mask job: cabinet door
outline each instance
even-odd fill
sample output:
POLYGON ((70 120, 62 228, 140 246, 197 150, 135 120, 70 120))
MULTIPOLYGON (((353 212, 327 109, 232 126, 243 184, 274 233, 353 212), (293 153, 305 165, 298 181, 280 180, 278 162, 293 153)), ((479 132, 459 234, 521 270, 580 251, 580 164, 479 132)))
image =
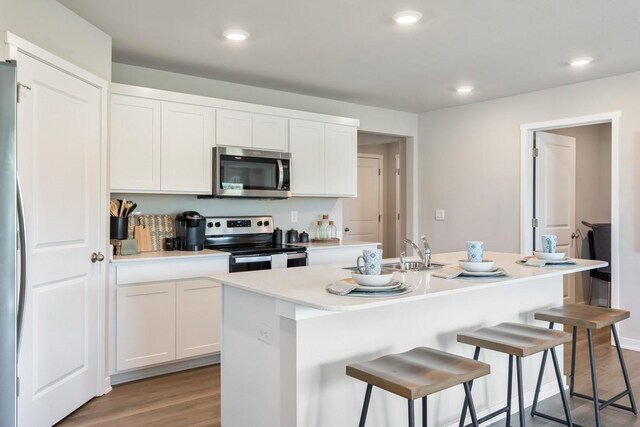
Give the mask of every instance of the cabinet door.
POLYGON ((248 148, 252 146, 252 114, 250 113, 228 110, 222 110, 218 109, 216 113, 216 145, 220 146, 229 146, 246 147, 248 148))
POLYGON ((212 153, 211 149, 213 144, 212 121, 213 109, 206 107, 178 103, 162 102, 162 148, 161 191, 180 192, 195 194, 211 194, 212 186, 211 175, 212 153))
POLYGON ((220 351, 221 307, 221 288, 219 283, 203 279, 177 282, 176 295, 176 355, 177 359, 201 355, 220 351))
POLYGON ((286 152, 288 147, 287 119, 282 117, 254 114, 252 120, 252 144, 252 148, 286 152))
POLYGON ((111 99, 110 168, 111 191, 160 191, 160 156, 161 110, 159 101, 112 94, 111 99))
POLYGON ((357 193, 357 128, 349 126, 326 124, 325 129, 325 194, 346 197, 356 197, 357 193))
POLYGON ((169 361, 175 360, 175 309, 176 305, 175 290, 175 283, 159 283, 116 288, 116 365, 117 371, 121 371, 169 361))
POLYGON ((306 195, 324 195, 325 167, 324 128, 325 124, 317 122, 301 120, 290 120, 289 125, 289 145, 292 158, 291 172, 292 194, 297 196, 306 195))

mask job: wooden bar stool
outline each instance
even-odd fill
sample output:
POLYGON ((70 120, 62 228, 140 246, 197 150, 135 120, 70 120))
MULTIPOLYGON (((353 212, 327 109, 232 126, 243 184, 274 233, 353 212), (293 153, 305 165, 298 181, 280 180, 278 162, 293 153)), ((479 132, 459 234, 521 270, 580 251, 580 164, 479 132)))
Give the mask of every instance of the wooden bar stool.
MULTIPOLYGON (((507 405, 479 419, 477 423, 482 423, 506 412, 506 425, 510 426, 512 393, 513 363, 514 356, 516 363, 517 385, 520 427, 525 426, 522 371, 522 358, 544 351, 551 351, 555 370, 556 378, 559 387, 566 420, 564 423, 573 426, 564 389, 557 357, 555 347, 571 340, 571 335, 562 331, 515 323, 502 323, 495 326, 482 328, 468 333, 459 334, 457 338, 458 342, 475 345, 474 360, 478 359, 481 347, 509 355, 509 365, 507 391, 507 405)), ((466 415, 467 405, 465 400, 459 425, 463 427, 466 415)))
POLYGON ((427 427, 427 396, 463 383, 466 397, 464 402, 469 404, 471 416, 477 426, 474 407, 470 392, 470 381, 490 373, 490 366, 484 363, 426 347, 419 347, 403 353, 384 356, 368 362, 351 364, 346 367, 346 374, 367 383, 367 387, 359 424, 360 427, 365 425, 369 403, 373 386, 374 386, 408 399, 408 421, 410 427, 415 426, 414 413, 414 399, 422 398, 422 426, 427 427))
MULTIPOLYGON (((572 326, 572 342, 570 384, 570 395, 594 401, 595 420, 597 427, 601 426, 600 411, 608 406, 612 406, 632 412, 637 415, 637 409, 624 359, 620 345, 615 323, 630 317, 630 311, 615 309, 585 305, 565 305, 534 314, 536 319, 550 322, 550 329, 556 323, 572 326), (605 401, 598 398, 595 358, 593 343, 592 329, 599 329, 610 326, 614 339, 616 348, 626 387, 624 391, 605 401), (574 392, 577 330, 579 326, 587 329, 593 396, 586 395, 574 392), (614 403, 625 396, 629 396, 630 407, 614 403)), ((534 400, 532 415, 534 415, 541 379, 539 377, 534 400)), ((546 352, 544 353, 540 370, 542 374, 546 360, 546 352)), ((536 413, 535 414, 546 417, 544 414, 536 413)))

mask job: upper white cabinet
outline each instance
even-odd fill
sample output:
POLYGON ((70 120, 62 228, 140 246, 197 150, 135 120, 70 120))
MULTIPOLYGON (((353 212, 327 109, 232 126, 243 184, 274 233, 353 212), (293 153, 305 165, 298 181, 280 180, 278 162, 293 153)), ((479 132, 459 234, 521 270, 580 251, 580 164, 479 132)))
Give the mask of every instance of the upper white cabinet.
POLYGON ((292 158, 292 192, 294 196, 356 197, 357 193, 357 128, 351 126, 335 125, 303 120, 290 120, 289 141, 292 158))
POLYGON ((169 102, 162 102, 161 185, 161 191, 210 194, 211 190, 212 129, 213 109, 205 107, 169 102))
POLYGON ((225 146, 232 146, 277 151, 287 151, 287 119, 282 117, 227 110, 218 109, 216 113, 217 124, 216 129, 216 145, 225 146))
POLYGON ((111 96, 111 173, 110 178, 112 191, 125 190, 147 190, 152 191, 160 189, 161 129, 161 103, 155 100, 116 95, 111 96))

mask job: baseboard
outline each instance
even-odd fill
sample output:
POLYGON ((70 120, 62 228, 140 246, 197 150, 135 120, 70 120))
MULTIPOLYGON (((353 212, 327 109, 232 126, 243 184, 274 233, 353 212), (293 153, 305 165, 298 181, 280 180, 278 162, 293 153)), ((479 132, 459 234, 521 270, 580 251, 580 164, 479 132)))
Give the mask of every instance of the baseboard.
POLYGON ((640 351, 640 340, 632 339, 628 338, 620 337, 620 344, 623 349, 635 351, 640 351))
POLYGON ((142 379, 181 371, 220 363, 220 354, 218 354, 170 363, 116 374, 112 375, 110 381, 111 385, 115 385, 142 379))

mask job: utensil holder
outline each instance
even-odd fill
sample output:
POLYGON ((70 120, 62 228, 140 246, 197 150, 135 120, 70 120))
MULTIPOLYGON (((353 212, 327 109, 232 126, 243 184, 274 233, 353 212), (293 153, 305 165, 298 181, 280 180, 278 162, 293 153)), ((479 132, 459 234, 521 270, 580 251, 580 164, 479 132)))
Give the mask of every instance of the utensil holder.
POLYGON ((124 240, 128 238, 128 217, 110 217, 110 239, 124 240))

